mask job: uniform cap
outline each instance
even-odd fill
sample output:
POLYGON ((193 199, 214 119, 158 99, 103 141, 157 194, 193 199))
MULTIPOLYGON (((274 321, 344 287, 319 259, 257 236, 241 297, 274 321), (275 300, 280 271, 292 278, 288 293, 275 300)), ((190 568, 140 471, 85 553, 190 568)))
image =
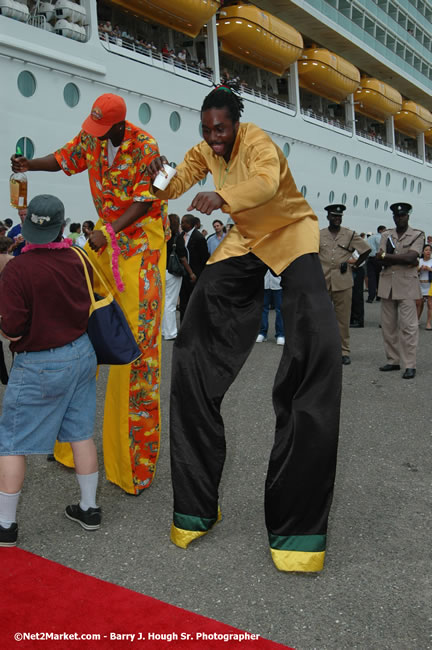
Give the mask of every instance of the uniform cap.
POLYGON ((106 134, 114 124, 124 121, 126 116, 126 105, 123 98, 114 94, 108 93, 102 95, 95 100, 90 114, 82 124, 82 129, 91 136, 100 137, 106 134))
POLYGON ((22 226, 22 234, 24 239, 29 243, 42 244, 53 242, 59 234, 65 222, 64 215, 64 206, 61 200, 52 195, 45 194, 35 196, 30 202, 27 209, 27 214, 22 226))
POLYGON ((405 203, 401 202, 399 203, 395 203, 390 206, 390 209, 393 213, 393 215, 408 215, 411 213, 412 209, 412 205, 408 203, 405 203))
POLYGON ((333 205, 329 205, 324 208, 328 213, 328 214, 332 214, 340 216, 342 216, 344 211, 346 210, 346 206, 342 204, 331 204, 333 205))

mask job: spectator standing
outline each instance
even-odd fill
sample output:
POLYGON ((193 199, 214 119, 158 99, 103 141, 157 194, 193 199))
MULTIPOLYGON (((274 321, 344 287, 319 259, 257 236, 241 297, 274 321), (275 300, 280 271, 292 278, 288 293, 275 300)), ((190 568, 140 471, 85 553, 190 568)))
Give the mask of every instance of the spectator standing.
POLYGON ((198 279, 202 272, 209 257, 206 240, 196 227, 196 217, 191 214, 187 214, 182 217, 181 223, 182 233, 187 251, 188 261, 192 273, 182 278, 182 283, 180 291, 180 322, 182 322, 190 297, 198 279))
POLYGON ((367 242, 371 249, 371 252, 366 262, 368 283, 368 294, 367 303, 372 303, 376 297, 378 302, 381 299, 377 296, 379 283, 379 278, 382 266, 381 262, 377 258, 377 254, 380 246, 381 236, 386 229, 385 225, 380 225, 377 229, 377 233, 368 237, 367 242))
POLYGON ((95 226, 94 222, 90 220, 86 220, 83 224, 82 229, 82 234, 77 238, 75 242, 77 246, 84 247, 87 242, 90 235, 93 231, 95 226))
MULTIPOLYGON (((172 275, 167 268, 166 273, 166 280, 165 301, 162 325, 162 335, 165 340, 174 340, 177 336, 177 322, 176 315, 178 298, 182 284, 183 276, 172 275)), ((167 243, 167 265, 175 243, 176 249, 176 254, 192 282, 194 273, 188 263, 186 250, 183 236, 180 233, 180 222, 177 214, 169 214, 171 237, 167 243)))
POLYGON ((224 230, 223 222, 219 219, 215 219, 212 224, 215 232, 207 237, 207 246, 209 254, 212 255, 213 253, 225 237, 227 233, 224 230))
POLYGON ((378 256, 384 266, 380 277, 379 296, 381 300, 381 326, 387 363, 379 368, 383 372, 400 370, 400 361, 405 368, 402 378, 411 380, 416 374, 416 354, 418 342, 418 322, 416 301, 422 297, 418 275, 418 259, 422 253, 425 239, 424 232, 409 227, 409 218, 412 208, 410 204, 401 202, 390 205, 396 228, 387 230, 382 234, 378 256))
POLYGON ((423 311, 425 301, 427 305, 427 320, 425 329, 428 331, 432 331, 432 298, 431 291, 432 281, 431 283, 432 275, 432 257, 431 255, 432 249, 430 245, 426 244, 423 250, 423 254, 419 261, 418 271, 419 275, 420 286, 423 298, 416 300, 418 321, 419 319, 419 322, 423 311))
POLYGON ((260 331, 256 340, 257 343, 261 343, 267 340, 268 329, 269 325, 269 315, 270 305, 273 304, 275 311, 275 327, 276 345, 285 345, 285 337, 282 310, 282 296, 281 277, 273 275, 269 269, 264 278, 264 299, 260 331))
POLYGON ((82 263, 71 249, 71 240, 63 240, 64 206, 58 198, 50 195, 41 195, 33 198, 28 205, 28 216, 23 225, 23 233, 28 244, 14 263, 7 265, 0 280, 0 302, 2 306, 1 334, 11 342, 11 350, 16 354, 9 382, 5 392, 0 423, 0 546, 16 546, 18 534, 16 513, 25 473, 25 455, 51 454, 56 440, 71 442, 81 497, 80 503, 66 507, 65 516, 81 525, 86 531, 100 528, 101 510, 96 503, 98 468, 96 448, 92 439, 96 407, 96 355, 86 332, 90 303, 90 299, 82 263))
POLYGON ((320 231, 320 241, 319 256, 323 268, 327 289, 334 307, 341 337, 342 355, 342 364, 347 365, 351 364, 350 351, 350 342, 349 329, 352 299, 352 289, 353 285, 352 268, 358 268, 369 254, 370 248, 361 236, 349 229, 341 226, 343 213, 347 206, 339 204, 325 206, 329 227, 320 231), (359 257, 355 263, 352 257, 355 250, 359 252, 359 257))
POLYGON ((69 238, 75 243, 79 238, 81 234, 81 225, 78 223, 71 223, 69 227, 70 233, 69 238))

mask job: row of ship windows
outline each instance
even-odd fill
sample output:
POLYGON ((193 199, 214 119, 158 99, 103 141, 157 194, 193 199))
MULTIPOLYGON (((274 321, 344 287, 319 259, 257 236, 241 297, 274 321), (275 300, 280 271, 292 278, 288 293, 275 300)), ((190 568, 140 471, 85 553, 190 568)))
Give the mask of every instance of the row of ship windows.
MULTIPOLYGON (((332 174, 336 173, 338 166, 338 160, 336 156, 332 156, 330 163, 330 169, 332 174)), ((348 178, 351 166, 349 161, 345 160, 343 164, 343 175, 348 178)), ((356 180, 360 179, 362 172, 362 167, 360 163, 356 163, 354 174, 356 180)), ((375 181, 378 186, 382 182, 382 171, 378 169, 375 176, 375 181)), ((372 168, 368 166, 366 169, 366 181, 370 183, 372 176, 372 168)), ((391 181, 391 176, 390 172, 386 172, 385 177, 385 185, 388 187, 391 181)), ((402 183, 402 189, 405 191, 408 187, 408 179, 404 176, 402 183)), ((415 188, 415 183, 414 179, 411 179, 409 187, 410 192, 414 192, 415 188)), ((418 181, 417 188, 417 193, 421 195, 422 187, 422 183, 418 181)))
MULTIPOLYGON (((333 204, 337 198, 335 193, 333 190, 329 192, 328 200, 329 204, 333 204)), ((372 209, 372 200, 367 196, 364 200, 364 209, 372 209)), ((340 200, 341 204, 348 205, 348 197, 346 193, 342 193, 340 200)), ((358 206, 360 200, 358 195, 354 195, 352 198, 352 203, 353 207, 358 206)), ((374 208, 376 212, 380 209, 380 200, 376 199, 374 203, 374 208)), ((308 193, 306 186, 302 186, 301 191, 302 195, 306 198, 308 193)), ((389 203, 387 200, 383 203, 383 207, 382 209, 384 212, 388 210, 389 203)), ((318 193, 317 198, 321 195, 318 193)))

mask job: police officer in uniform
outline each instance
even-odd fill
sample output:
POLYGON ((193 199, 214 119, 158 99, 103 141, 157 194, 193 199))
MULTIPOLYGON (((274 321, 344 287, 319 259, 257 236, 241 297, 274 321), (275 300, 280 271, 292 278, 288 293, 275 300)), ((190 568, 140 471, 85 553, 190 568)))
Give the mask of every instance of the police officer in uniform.
POLYGON ((341 226, 343 213, 347 206, 340 204, 325 206, 329 226, 320 231, 320 244, 319 255, 325 278, 327 288, 334 307, 341 337, 342 349, 342 364, 347 365, 351 363, 350 355, 349 334, 353 282, 352 273, 352 267, 356 268, 360 266, 367 257, 371 249, 362 237, 351 230, 341 226), (355 249, 359 255, 356 261, 352 256, 355 249))
POLYGON ((418 320, 415 301, 422 296, 417 270, 418 260, 422 253, 426 237, 422 231, 410 228, 408 224, 412 205, 400 202, 390 206, 396 227, 385 231, 382 235, 377 257, 383 265, 380 277, 378 295, 381 299, 381 324, 387 363, 379 368, 383 372, 400 370, 400 361, 405 370, 402 376, 405 380, 414 378, 416 373, 416 353, 418 342, 418 320))

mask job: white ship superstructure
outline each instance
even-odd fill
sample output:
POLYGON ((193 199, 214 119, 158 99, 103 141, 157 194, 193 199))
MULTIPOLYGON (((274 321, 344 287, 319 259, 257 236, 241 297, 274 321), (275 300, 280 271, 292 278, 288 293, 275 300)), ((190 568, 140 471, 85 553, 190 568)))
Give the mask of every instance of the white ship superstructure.
MULTIPOLYGON (((348 205, 344 224, 366 232, 375 230, 380 223, 390 224, 389 204, 404 200, 414 205, 412 224, 428 231, 432 205, 432 27, 432 3, 421 0, 341 0, 255 1, 251 3, 223 3, 213 0, 109 2, 59 0, 55 3, 0 0, 1 114, 0 126, 3 149, 1 164, 1 217, 17 218, 8 201, 9 158, 18 144, 27 157, 49 154, 77 133, 95 98, 106 91, 120 94, 126 99, 129 120, 156 136, 161 152, 177 164, 188 148, 200 140, 200 108, 203 98, 220 79, 237 78, 245 101, 244 121, 253 121, 268 132, 285 153, 299 188, 319 216, 324 219, 324 205, 341 202, 348 205), (192 6, 194 19, 189 21, 184 11, 192 6), (171 16, 174 4, 179 15, 171 16)), ((29 175, 29 196, 48 191, 62 197, 71 221, 97 220, 85 173, 69 179, 62 174, 35 173, 29 175)), ((170 203, 170 210, 183 215, 199 186, 180 199, 170 203)), ((211 177, 201 187, 213 190, 211 177)), ((208 228, 214 216, 202 220, 208 228)))

